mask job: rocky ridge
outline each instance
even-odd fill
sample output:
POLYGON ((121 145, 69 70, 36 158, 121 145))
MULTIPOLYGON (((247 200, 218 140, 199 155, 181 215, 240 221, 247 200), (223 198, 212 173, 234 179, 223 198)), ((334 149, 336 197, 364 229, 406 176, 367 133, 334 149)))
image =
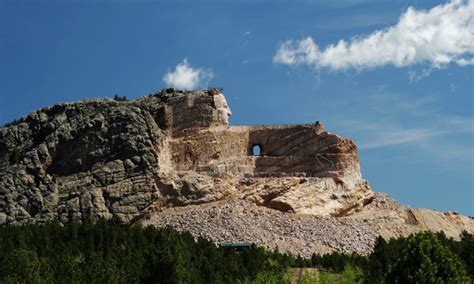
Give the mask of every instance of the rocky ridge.
POLYGON ((168 89, 133 101, 116 101, 109 99, 88 100, 75 103, 65 103, 42 109, 22 118, 16 125, 0 128, 0 224, 16 224, 56 220, 63 222, 88 218, 117 218, 125 222, 140 222, 159 226, 167 224, 220 242, 250 241, 285 251, 307 255, 312 251, 325 252, 335 250, 368 253, 377 234, 389 237, 403 235, 423 229, 446 231, 448 235, 457 236, 463 229, 474 233, 474 222, 468 218, 451 213, 443 213, 406 207, 381 194, 375 194, 361 174, 356 145, 349 139, 327 132, 319 122, 304 125, 234 126, 227 124, 231 112, 221 91, 216 89, 185 92, 168 89), (260 149, 260 153, 253 152, 256 146, 260 149))

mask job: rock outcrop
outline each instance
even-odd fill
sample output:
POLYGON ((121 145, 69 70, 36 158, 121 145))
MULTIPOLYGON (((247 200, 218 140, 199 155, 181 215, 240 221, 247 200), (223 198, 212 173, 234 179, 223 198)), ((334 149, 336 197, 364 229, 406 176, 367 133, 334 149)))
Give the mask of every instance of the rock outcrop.
MULTIPOLYGON (((258 126, 228 126, 228 119, 231 113, 223 94, 218 89, 184 92, 168 89, 133 101, 116 101, 109 99, 90 100, 74 103, 65 103, 42 109, 22 118, 17 125, 0 128, 0 224, 15 224, 56 220, 64 222, 86 218, 117 218, 125 222, 149 222, 154 219, 156 224, 173 224, 184 230, 186 226, 177 226, 169 215, 179 219, 180 214, 168 215, 179 207, 190 215, 182 218, 192 220, 192 215, 200 216, 215 202, 249 209, 258 222, 260 211, 262 216, 285 216, 290 223, 299 218, 317 218, 301 225, 308 228, 309 224, 349 222, 360 228, 360 232, 348 234, 366 236, 369 243, 377 233, 390 236, 423 229, 439 230, 447 227, 454 236, 463 228, 474 232, 472 221, 465 217, 454 226, 455 219, 436 212, 413 210, 397 204, 386 210, 378 205, 381 197, 373 193, 367 181, 362 179, 356 145, 349 139, 327 132, 322 124, 258 126), (410 226, 397 229, 382 225, 389 220, 410 226), (359 226, 360 220, 364 220, 364 226, 359 226), (166 220, 159 216, 168 216, 166 220)), ((302 238, 281 234, 282 239, 289 238, 301 245, 310 242, 322 251, 348 248, 355 251, 364 251, 369 246, 360 238, 361 250, 343 240, 340 247, 328 240, 328 245, 303 234, 302 238)), ((213 236, 221 231, 210 226, 208 238, 229 241, 233 240, 213 236)), ((329 234, 336 238, 338 224, 329 234)), ((261 244, 272 245, 262 238, 261 244)), ((223 210, 231 215, 236 211, 223 210)), ((286 227, 275 223, 275 228, 286 227)))

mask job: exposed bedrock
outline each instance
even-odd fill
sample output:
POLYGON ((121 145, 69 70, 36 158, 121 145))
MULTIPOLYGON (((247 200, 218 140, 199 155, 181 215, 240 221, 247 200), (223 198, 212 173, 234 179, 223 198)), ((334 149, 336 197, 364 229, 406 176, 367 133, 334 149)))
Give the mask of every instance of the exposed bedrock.
MULTIPOLYGON (((327 132, 321 123, 295 125, 228 126, 228 120, 231 112, 222 93, 216 89, 186 92, 168 89, 133 101, 116 101, 109 99, 86 100, 74 103, 64 103, 41 109, 22 118, 18 124, 0 128, 0 224, 15 224, 56 220, 64 222, 86 218, 117 218, 126 222, 138 222, 174 207, 184 207, 220 201, 242 200, 260 208, 265 207, 280 212, 339 217, 362 216, 368 207, 373 209, 374 195, 367 181, 362 178, 356 145, 349 139, 327 132)), ((411 221, 423 219, 418 211, 414 211, 411 221)))
POLYGON ((0 128, 0 223, 19 223, 56 219, 62 221, 85 218, 109 218, 115 216, 124 221, 133 221, 149 211, 158 211, 168 207, 206 203, 230 197, 247 199, 260 205, 284 211, 326 215, 346 214, 361 207, 371 196, 370 186, 361 177, 356 147, 349 139, 326 132, 321 124, 300 125, 248 126, 228 126, 228 118, 231 113, 224 96, 217 90, 182 92, 169 89, 137 100, 121 102, 108 99, 89 100, 75 103, 65 103, 42 109, 22 118, 18 125, 0 128), (253 153, 255 147, 259 147, 260 153, 253 153))

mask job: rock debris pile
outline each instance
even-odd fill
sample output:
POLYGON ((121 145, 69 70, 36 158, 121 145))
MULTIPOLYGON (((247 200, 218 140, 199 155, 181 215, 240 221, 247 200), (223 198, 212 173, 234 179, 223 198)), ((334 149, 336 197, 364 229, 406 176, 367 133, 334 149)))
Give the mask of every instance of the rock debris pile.
POLYGON ((372 228, 360 220, 340 219, 299 214, 285 213, 255 205, 250 202, 242 200, 232 200, 228 202, 220 202, 198 206, 189 206, 185 208, 177 208, 169 209, 143 223, 150 224, 160 227, 170 226, 181 231, 188 231, 196 237, 200 236, 214 241, 219 244, 230 243, 248 242, 274 249, 278 248, 280 252, 309 257, 315 252, 322 253, 328 253, 333 251, 350 252, 356 252, 362 254, 368 254, 372 250, 377 234, 372 228))

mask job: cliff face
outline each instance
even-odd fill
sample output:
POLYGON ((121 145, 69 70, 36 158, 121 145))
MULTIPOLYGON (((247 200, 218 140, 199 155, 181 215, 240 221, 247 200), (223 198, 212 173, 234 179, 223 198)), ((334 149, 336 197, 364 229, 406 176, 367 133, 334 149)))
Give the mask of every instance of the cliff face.
POLYGON ((132 103, 122 103, 111 101, 99 100, 72 104, 63 104, 41 110, 23 118, 21 124, 0 129, 0 224, 52 220, 66 221, 84 217, 102 217, 109 218, 115 215, 124 220, 129 220, 138 214, 157 199, 158 192, 154 184, 155 171, 158 161, 153 146, 158 144, 163 136, 149 112, 144 111, 132 103))
MULTIPOLYGON (((372 217, 379 208, 373 205, 375 196, 367 182, 361 176, 356 146, 351 140, 325 131, 323 124, 256 126, 228 126, 228 120, 231 112, 222 93, 215 89, 204 91, 180 92, 169 89, 134 101, 119 101, 101 99, 58 105, 40 110, 22 118, 17 125, 0 128, 0 224, 14 224, 55 220, 63 222, 85 218, 117 218, 125 222, 148 222, 166 214, 168 208, 179 207, 187 208, 191 205, 238 200, 256 208, 266 207, 279 210, 274 212, 302 213, 317 216, 366 218, 374 224, 383 224, 372 217), (363 212, 372 212, 368 218, 363 212)), ((403 223, 407 210, 399 206, 400 219, 395 219, 403 223)), ((376 225, 367 229, 381 233, 386 232, 376 225)), ((465 228, 469 225, 459 225, 453 232, 465 228)))
POLYGON ((322 125, 228 126, 228 117, 232 115, 223 95, 217 90, 187 92, 165 91, 134 101, 121 102, 104 99, 57 105, 37 111, 21 119, 18 125, 0 128, 0 224, 57 219, 63 222, 74 219, 88 217, 94 218, 115 216, 127 223, 151 211, 159 211, 163 208, 216 201, 227 197, 248 199, 258 204, 285 211, 325 215, 344 214, 363 205, 372 195, 368 183, 361 178, 356 148, 351 140, 326 132, 322 125), (261 154, 252 153, 254 147, 260 147, 261 154))

